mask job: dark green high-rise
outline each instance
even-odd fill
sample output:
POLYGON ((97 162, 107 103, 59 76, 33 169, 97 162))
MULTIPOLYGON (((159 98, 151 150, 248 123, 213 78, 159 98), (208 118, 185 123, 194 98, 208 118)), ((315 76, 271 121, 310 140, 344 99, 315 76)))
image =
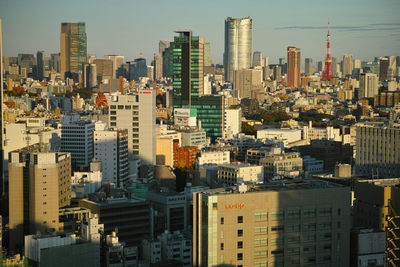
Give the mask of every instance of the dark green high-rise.
POLYGON ((191 108, 197 110, 198 120, 201 121, 202 127, 207 131, 207 136, 214 137, 222 136, 223 129, 224 103, 223 96, 204 96, 204 74, 203 70, 204 62, 204 41, 202 37, 192 36, 192 31, 174 31, 180 35, 175 37, 172 46, 172 71, 174 95, 173 96, 173 108, 191 108))

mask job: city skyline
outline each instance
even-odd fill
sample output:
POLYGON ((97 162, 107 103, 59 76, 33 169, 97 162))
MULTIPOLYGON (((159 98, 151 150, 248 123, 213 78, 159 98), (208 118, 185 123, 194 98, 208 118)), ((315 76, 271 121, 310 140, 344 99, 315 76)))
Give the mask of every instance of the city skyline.
POLYGON ((139 57, 141 52, 149 60, 153 58, 153 53, 157 52, 158 40, 173 40, 173 30, 184 29, 192 30, 194 34, 203 37, 206 42, 211 42, 211 57, 214 62, 222 64, 224 45, 224 20, 228 17, 241 17, 250 16, 253 20, 253 51, 259 51, 270 58, 270 63, 276 63, 279 57, 285 57, 287 45, 301 48, 303 58, 309 57, 318 60, 323 60, 325 56, 325 43, 328 18, 331 22, 332 46, 332 57, 341 58, 343 54, 350 54, 362 60, 372 60, 374 56, 399 55, 400 51, 396 44, 400 39, 400 20, 397 15, 400 5, 399 1, 385 1, 387 10, 384 14, 376 12, 382 5, 375 1, 353 1, 344 5, 344 0, 317 6, 313 1, 308 1, 300 6, 293 0, 286 3, 264 3, 256 0, 250 4, 237 1, 222 1, 217 4, 206 1, 192 13, 193 5, 180 1, 149 3, 130 2, 122 0, 109 3, 102 1, 96 3, 96 12, 89 12, 95 6, 93 1, 79 2, 79 10, 75 9, 77 2, 72 1, 69 6, 60 8, 59 4, 44 0, 34 2, 24 1, 19 2, 3 1, 0 5, 0 16, 3 20, 4 44, 3 55, 14 56, 19 53, 35 53, 39 50, 44 50, 46 56, 59 51, 59 40, 60 26, 62 22, 86 22, 88 53, 95 53, 99 59, 108 54, 122 54, 129 60, 139 57))

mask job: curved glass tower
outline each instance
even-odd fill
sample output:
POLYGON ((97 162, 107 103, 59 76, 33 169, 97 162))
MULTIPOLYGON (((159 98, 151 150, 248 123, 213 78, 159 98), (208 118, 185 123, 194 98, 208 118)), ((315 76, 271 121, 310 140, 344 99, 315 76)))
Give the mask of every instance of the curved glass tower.
POLYGON ((234 18, 228 17, 225 21, 225 43, 224 60, 225 76, 225 80, 229 81, 233 81, 233 74, 234 70, 251 68, 252 45, 252 28, 253 30, 252 20, 250 17, 238 18, 234 18))

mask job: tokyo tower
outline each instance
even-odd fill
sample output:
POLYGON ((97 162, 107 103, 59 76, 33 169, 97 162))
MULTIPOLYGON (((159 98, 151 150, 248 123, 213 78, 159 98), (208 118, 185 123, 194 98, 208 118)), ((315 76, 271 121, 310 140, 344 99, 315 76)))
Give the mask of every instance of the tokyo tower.
POLYGON ((330 80, 334 75, 332 71, 331 64, 330 45, 330 32, 329 28, 330 24, 328 20, 328 25, 327 44, 327 52, 324 67, 322 75, 321 80, 330 80))

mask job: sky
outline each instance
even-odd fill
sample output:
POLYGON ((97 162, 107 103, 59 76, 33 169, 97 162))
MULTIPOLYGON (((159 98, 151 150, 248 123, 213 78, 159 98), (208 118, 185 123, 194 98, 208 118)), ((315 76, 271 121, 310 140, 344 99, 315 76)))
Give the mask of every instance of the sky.
POLYGON ((313 58, 315 62, 324 59, 326 52, 326 36, 328 19, 331 24, 331 56, 341 59, 344 54, 352 54, 354 59, 371 60, 376 56, 400 55, 400 0, 277 0, 273 1, 261 0, 141 0, 0 0, 0 17, 3 22, 3 55, 8 56, 15 56, 19 53, 35 53, 39 50, 44 50, 47 56, 59 52, 61 22, 86 22, 88 53, 95 53, 99 59, 108 54, 119 54, 125 56, 125 60, 131 60, 143 54, 149 65, 158 49, 158 40, 173 40, 175 30, 192 30, 194 35, 202 36, 211 43, 211 58, 214 63, 222 63, 224 44, 224 20, 228 17, 239 17, 250 16, 253 20, 253 51, 260 51, 269 58, 270 63, 277 63, 279 57, 286 57, 286 46, 300 47, 302 60, 308 57, 313 58))

